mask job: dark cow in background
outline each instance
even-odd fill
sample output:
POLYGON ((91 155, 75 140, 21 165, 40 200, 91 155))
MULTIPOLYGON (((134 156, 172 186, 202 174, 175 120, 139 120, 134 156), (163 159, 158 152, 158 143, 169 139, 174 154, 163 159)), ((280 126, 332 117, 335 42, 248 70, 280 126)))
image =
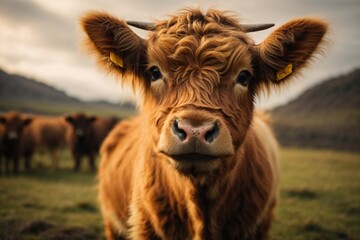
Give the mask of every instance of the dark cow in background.
POLYGON ((5 129, 3 125, 3 123, 2 125, 0 121, 0 173, 1 175, 2 167, 2 163, 3 155, 2 157, 3 146, 2 142, 3 140, 5 129))
POLYGON ((26 131, 29 133, 25 135, 27 146, 35 145, 35 149, 26 149, 32 156, 32 152, 30 153, 31 150, 49 151, 52 157, 52 165, 56 170, 59 166, 58 162, 61 149, 65 146, 66 142, 66 134, 69 128, 65 120, 61 117, 36 116, 33 119, 32 123, 26 131))
MULTIPOLYGON (((24 116, 17 112, 9 112, 4 115, 0 116, 0 123, 2 126, 1 154, 4 156, 6 173, 10 173, 10 161, 13 165, 13 170, 14 174, 17 174, 19 169, 19 161, 22 155, 25 157, 25 170, 30 168, 30 156, 27 150, 32 148, 32 146, 26 146, 25 138, 26 130, 32 121, 32 118, 24 116)), ((0 172, 2 166, 0 162, 0 172)))
POLYGON ((106 136, 118 121, 116 118, 101 118, 87 115, 83 113, 78 113, 72 115, 66 116, 65 119, 71 126, 71 130, 69 132, 68 138, 75 164, 74 167, 74 171, 78 171, 81 166, 81 161, 82 157, 89 157, 89 164, 90 168, 94 171, 96 170, 95 159, 99 151, 101 145, 106 136))

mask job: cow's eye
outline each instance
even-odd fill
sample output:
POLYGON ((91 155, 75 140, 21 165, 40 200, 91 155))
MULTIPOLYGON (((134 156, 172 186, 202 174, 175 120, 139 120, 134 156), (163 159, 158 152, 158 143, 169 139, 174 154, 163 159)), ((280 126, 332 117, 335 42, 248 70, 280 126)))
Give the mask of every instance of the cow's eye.
POLYGON ((243 86, 247 86, 248 84, 249 79, 251 75, 249 71, 245 70, 244 70, 240 72, 236 80, 236 83, 241 85, 243 86))
POLYGON ((153 67, 151 67, 150 70, 150 77, 152 82, 155 81, 156 81, 162 78, 162 73, 161 73, 159 68, 155 66, 153 67))

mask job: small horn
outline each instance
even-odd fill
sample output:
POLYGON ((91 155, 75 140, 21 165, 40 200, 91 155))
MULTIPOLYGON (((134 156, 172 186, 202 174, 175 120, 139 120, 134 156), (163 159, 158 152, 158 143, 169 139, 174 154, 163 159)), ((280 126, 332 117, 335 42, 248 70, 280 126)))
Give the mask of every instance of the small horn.
POLYGON ((155 30, 155 24, 153 23, 144 22, 132 21, 127 21, 127 24, 140 29, 151 31, 155 30))
POLYGON ((267 29, 272 27, 276 24, 272 24, 273 23, 269 24, 241 24, 241 26, 244 30, 244 32, 253 32, 267 29))

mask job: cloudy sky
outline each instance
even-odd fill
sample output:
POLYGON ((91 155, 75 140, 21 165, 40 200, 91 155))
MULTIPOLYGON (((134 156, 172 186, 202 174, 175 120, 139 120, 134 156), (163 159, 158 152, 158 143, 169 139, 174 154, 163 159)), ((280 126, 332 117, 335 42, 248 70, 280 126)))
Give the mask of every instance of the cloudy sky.
MULTIPOLYGON (((209 0, 205 1, 171 0, 65 0, 58 1, 39 0, 0 0, 0 67, 6 71, 19 74, 36 79, 58 88, 73 96, 86 100, 103 99, 114 102, 130 98, 131 92, 126 89, 122 90, 120 85, 114 79, 103 74, 95 65, 94 61, 81 50, 81 42, 83 35, 79 26, 79 18, 85 11, 96 10, 106 11, 121 18, 134 20, 147 21, 166 18, 166 16, 185 6, 200 6, 203 10, 213 7, 223 10, 230 10, 238 13, 243 23, 254 23, 273 22, 278 27, 293 18, 307 16, 317 16, 325 19, 330 23, 331 31, 329 37, 331 44, 325 56, 321 56, 298 80, 281 92, 261 100, 259 105, 263 107, 271 107, 285 103, 294 98, 310 87, 331 76, 340 75, 360 66, 360 0, 274 0, 270 1, 252 0, 209 0)), ((251 34, 258 44, 274 29, 251 34)), ((146 36, 144 32, 137 32, 143 36, 146 36)))

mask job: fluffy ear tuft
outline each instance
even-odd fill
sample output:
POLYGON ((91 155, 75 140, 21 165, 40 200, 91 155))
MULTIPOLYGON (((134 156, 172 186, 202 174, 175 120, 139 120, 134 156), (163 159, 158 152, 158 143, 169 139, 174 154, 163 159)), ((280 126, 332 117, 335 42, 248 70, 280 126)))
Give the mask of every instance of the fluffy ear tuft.
MULTIPOLYGON (((124 80, 134 79, 134 77, 139 77, 144 69, 146 60, 146 41, 138 36, 129 28, 125 22, 108 14, 100 12, 89 12, 81 18, 81 25, 87 36, 85 44, 90 53, 96 55, 98 60, 98 64, 108 72, 116 73, 120 73, 124 80), (132 75, 132 78, 128 76, 123 75, 132 75)), ((130 84, 134 85, 134 81, 130 84)))
POLYGON ((328 30, 328 24, 322 20, 314 18, 303 18, 290 21, 279 28, 272 33, 257 47, 259 58, 259 72, 261 80, 267 85, 271 82, 278 84, 281 84, 295 75, 310 62, 315 53, 320 52, 325 45, 324 42, 324 37, 328 30))
POLYGON ((74 122, 74 118, 71 116, 65 116, 64 118, 66 122, 70 123, 71 124, 75 123, 74 122))
POLYGON ((24 127, 30 124, 33 120, 32 118, 25 118, 24 120, 23 118, 22 126, 24 126, 24 127))
POLYGON ((89 121, 91 123, 97 120, 97 117, 95 116, 92 116, 88 117, 87 121, 88 119, 88 123, 89 121))

